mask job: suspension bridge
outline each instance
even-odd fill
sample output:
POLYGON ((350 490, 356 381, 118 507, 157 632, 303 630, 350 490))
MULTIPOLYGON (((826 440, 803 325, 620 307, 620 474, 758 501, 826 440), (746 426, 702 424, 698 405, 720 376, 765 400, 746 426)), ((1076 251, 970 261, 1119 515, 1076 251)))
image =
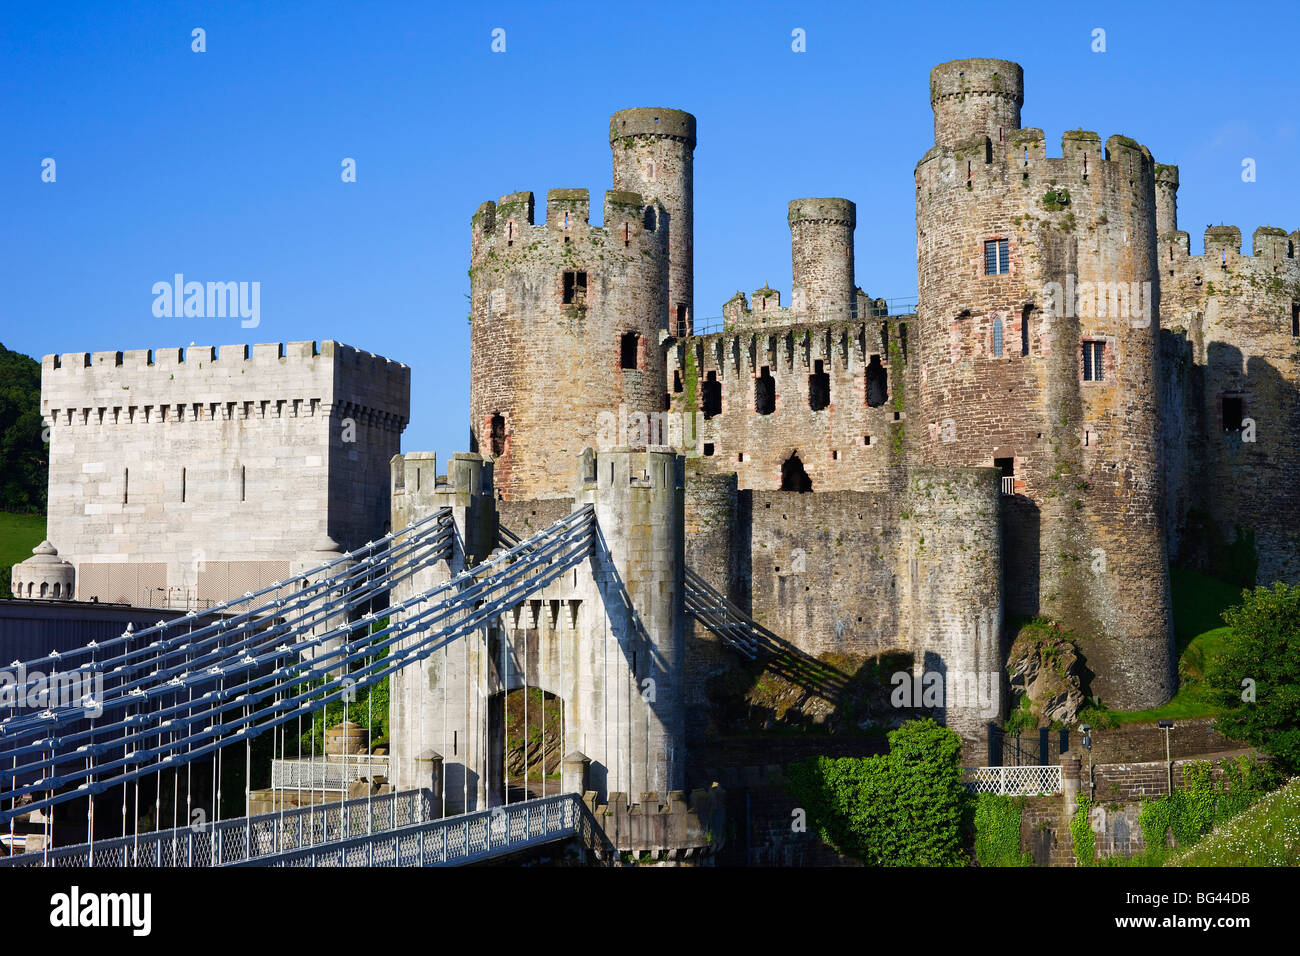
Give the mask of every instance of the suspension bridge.
MULTIPOLYGON (((0 866, 433 866, 475 863, 575 839, 600 861, 618 852, 595 814, 597 799, 623 814, 638 793, 642 815, 659 813, 679 844, 697 843, 716 801, 682 795, 681 639, 687 615, 748 658, 772 654, 775 638, 682 564, 681 460, 668 452, 592 456, 572 512, 524 540, 493 523, 487 548, 473 510, 492 502, 474 456, 457 456, 450 483, 404 501, 407 526, 349 554, 234 600, 104 642, 14 663, 15 670, 53 688, 83 688, 79 697, 36 708, 12 706, 0 720, 0 830, 18 847, 17 821, 40 822, 40 850, 0 858, 0 866), (342 708, 387 681, 392 691, 392 748, 387 792, 377 787, 370 755, 326 754, 315 749, 328 707, 342 708), (546 728, 530 727, 525 695, 523 784, 507 779, 507 692, 517 688, 550 687, 560 702, 561 780, 548 779, 546 728), (304 770, 273 792, 274 812, 252 814, 254 741, 304 770), (84 840, 59 843, 56 818, 69 827, 70 804, 85 805, 84 840), (243 782, 240 814, 223 813, 224 774, 243 782), (542 733, 540 795, 525 743, 542 733), (329 777, 364 783, 362 797, 337 783, 326 793, 329 777)), ((16 699, 31 700, 30 683, 16 699)))

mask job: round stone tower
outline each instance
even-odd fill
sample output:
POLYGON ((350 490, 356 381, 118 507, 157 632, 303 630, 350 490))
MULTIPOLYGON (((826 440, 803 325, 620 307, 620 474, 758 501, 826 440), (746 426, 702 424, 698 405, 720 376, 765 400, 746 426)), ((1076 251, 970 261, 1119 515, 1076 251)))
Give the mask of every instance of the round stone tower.
POLYGON ((965 59, 952 61, 933 67, 930 77, 930 93, 933 112, 936 145, 950 147, 977 135, 987 135, 995 144, 1003 141, 1007 133, 1020 128, 1020 109, 1023 104, 1023 71, 1019 64, 1010 61, 994 59, 965 59))
POLYGON ((1176 196, 1179 185, 1179 171, 1176 165, 1157 164, 1155 168, 1155 177, 1157 220, 1157 238, 1162 237, 1177 231, 1176 196))
POLYGON ((856 223, 856 207, 852 201, 840 198, 807 198, 790 201, 788 208, 788 219, 792 236, 792 313, 847 318, 856 302, 854 275, 854 231, 856 223))
POLYGON ((696 119, 692 114, 673 109, 653 108, 634 108, 616 112, 610 119, 610 139, 613 163, 613 184, 615 189, 641 194, 647 202, 656 201, 667 210, 669 255, 668 288, 664 325, 674 335, 690 334, 693 326, 693 151, 696 145, 696 119))
POLYGON ((645 202, 638 193, 606 192, 603 227, 590 226, 588 190, 562 189, 548 192, 545 223, 535 224, 533 193, 517 193, 481 205, 473 217, 471 269, 471 450, 494 461, 494 482, 499 497, 509 500, 567 497, 572 494, 576 456, 583 447, 597 446, 601 413, 651 414, 664 409, 665 359, 658 340, 666 311, 668 252, 663 205, 645 202))
POLYGON ((1095 132, 1066 132, 1060 158, 1046 158, 1042 131, 1019 128, 1021 70, 1006 61, 972 60, 944 64, 931 74, 937 142, 916 167, 919 306, 916 328, 921 408, 908 410, 907 440, 915 460, 932 465, 998 467, 1002 474, 1006 599, 1010 614, 1048 614, 1077 635, 1094 678, 1092 692, 1110 706, 1137 709, 1166 703, 1174 691, 1173 648, 1161 489, 1155 174, 1150 152, 1127 137, 1112 136, 1104 148, 1095 132))

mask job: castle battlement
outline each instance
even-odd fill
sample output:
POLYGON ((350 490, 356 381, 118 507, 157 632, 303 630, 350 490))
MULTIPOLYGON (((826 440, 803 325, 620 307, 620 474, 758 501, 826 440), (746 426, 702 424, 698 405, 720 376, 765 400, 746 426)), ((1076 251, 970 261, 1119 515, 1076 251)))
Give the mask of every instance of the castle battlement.
MULTIPOLYGON (((1149 149, 1131 138, 1120 134, 1111 135, 1103 145, 1099 133, 1085 130, 1072 130, 1062 134, 1060 156, 1047 156, 1045 134, 1040 128, 1006 130, 1002 142, 981 134, 949 144, 939 144, 928 150, 916 167, 916 187, 932 191, 946 187, 973 189, 976 181, 1015 182, 1015 171, 1020 171, 1019 182, 1027 187, 1060 184, 1085 189, 1104 183, 1144 199, 1155 180, 1156 165, 1149 149)), ((1176 167, 1165 167, 1165 182, 1169 183, 1169 169, 1175 169, 1173 180, 1176 189, 1176 167)))
POLYGON ((334 341, 246 344, 45 355, 42 364, 42 412, 53 425, 99 425, 309 417, 330 412, 359 419, 370 425, 400 431, 408 420, 410 370, 406 365, 334 341))
POLYGON ((1278 227, 1263 225, 1254 230, 1250 255, 1242 253, 1242 229, 1233 225, 1214 225, 1206 228, 1203 239, 1204 253, 1197 255, 1190 255, 1190 235, 1184 231, 1174 231, 1161 236, 1161 265, 1167 268, 1171 262, 1182 268, 1201 269, 1207 275, 1217 272, 1239 272, 1244 275, 1293 277, 1300 278, 1300 229, 1289 233, 1278 227))
POLYGON ((569 242, 578 237, 617 248, 643 250, 658 254, 658 245, 664 245, 659 227, 667 219, 664 207, 654 202, 646 203, 639 193, 621 190, 606 190, 604 201, 604 225, 590 225, 590 195, 588 189, 551 189, 547 194, 545 217, 541 222, 535 222, 535 198, 532 192, 513 193, 481 204, 472 218, 474 241, 472 257, 476 262, 490 253, 510 255, 506 250, 532 250, 540 243, 569 242))

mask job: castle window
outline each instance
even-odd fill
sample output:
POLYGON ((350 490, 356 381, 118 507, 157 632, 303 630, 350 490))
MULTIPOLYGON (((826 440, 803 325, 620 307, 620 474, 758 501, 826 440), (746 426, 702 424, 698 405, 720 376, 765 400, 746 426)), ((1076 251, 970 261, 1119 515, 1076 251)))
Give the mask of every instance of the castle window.
POLYGON ((703 456, 713 456, 715 452, 715 445, 712 443, 704 443, 703 448, 703 456))
POLYGON ((812 483, 796 450, 782 465, 782 481, 780 490, 807 493, 812 492, 812 483))
POLYGON ((993 337, 993 353, 994 357, 1003 357, 1003 323, 1001 317, 995 317, 993 321, 993 327, 992 331, 993 337))
POLYGON ((680 369, 675 369, 673 373, 673 393, 681 393, 683 390, 683 383, 681 371, 680 369))
POLYGON ((657 217, 656 212, 653 206, 648 206, 645 211, 643 220, 643 224, 646 231, 652 232, 656 230, 657 226, 657 217))
POLYGON ((901 358, 906 364, 908 354, 907 337, 907 323, 900 323, 899 328, 899 341, 901 358))
POLYGON ((815 360, 814 373, 809 376, 809 405, 812 411, 821 411, 830 405, 830 375, 824 371, 824 364, 822 360, 815 360))
POLYGON ((129 500, 129 469, 124 469, 124 482, 122 503, 127 504, 129 500))
POLYGON ((510 219, 507 223, 507 236, 508 246, 513 246, 513 241, 514 221, 510 219))
POLYGON ((181 484, 181 501, 183 504, 186 500, 187 482, 187 469, 182 467, 181 484))
POLYGON ((866 402, 869 407, 880 407, 886 403, 888 391, 888 374, 883 366, 879 355, 872 355, 866 370, 866 402))
POLYGON ((568 305, 584 305, 587 287, 587 273, 583 271, 564 271, 562 279, 562 303, 568 305))
POLYGON ((1021 356, 1028 356, 1030 353, 1030 345, 1032 330, 1032 320, 1033 306, 1027 305, 1022 308, 1021 327, 1021 356))
POLYGON ((1009 273, 1008 239, 995 239, 984 242, 984 251, 985 275, 997 275, 1009 273))
POLYGON ((1001 471, 1001 490, 1003 495, 1014 495, 1014 458, 994 458, 994 467, 1001 471))
POLYGON ((688 327, 687 320, 687 308, 685 304, 678 303, 676 307, 676 335, 679 337, 686 337, 688 327))
POLYGON ((704 417, 708 419, 720 414, 722 409, 722 384, 718 381, 716 371, 709 371, 702 386, 702 408, 704 417))
POLYGON ((1225 395, 1222 399, 1222 407, 1221 418, 1224 432, 1239 432, 1243 429, 1244 403, 1242 397, 1225 395))
POLYGON ((774 413, 775 401, 775 382, 770 373, 769 367, 763 366, 759 377, 755 379, 754 405, 756 413, 762 415, 768 415, 774 413))
POLYGON ((1300 303, 1293 302, 1291 309, 1291 335, 1294 337, 1300 337, 1300 303))
POLYGON ((1104 378, 1105 341, 1089 341, 1082 342, 1083 380, 1099 382, 1104 378))
POLYGON ((639 335, 633 331, 622 334, 620 341, 620 367, 625 370, 634 370, 638 368, 638 357, 639 335))
POLYGON ((880 331, 882 354, 887 356, 889 352, 889 332, 887 323, 882 323, 880 331))
POLYGON ((501 414, 496 413, 491 417, 489 430, 491 455, 495 458, 500 457, 504 452, 505 434, 505 420, 501 414))
POLYGON ((625 248, 630 246, 630 224, 625 223, 624 228, 624 238, 625 248))
POLYGON ((240 500, 241 502, 246 500, 246 471, 245 466, 241 466, 240 479, 240 500))

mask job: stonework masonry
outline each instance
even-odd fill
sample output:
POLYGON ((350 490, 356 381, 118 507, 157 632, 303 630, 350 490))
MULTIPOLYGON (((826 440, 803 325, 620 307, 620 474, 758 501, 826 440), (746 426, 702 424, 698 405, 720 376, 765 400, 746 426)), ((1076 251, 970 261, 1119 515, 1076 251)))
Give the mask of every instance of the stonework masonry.
POLYGON ((292 563, 328 535, 346 550, 362 545, 388 530, 387 461, 396 451, 409 414, 409 368, 336 342, 248 345, 46 355, 42 372, 42 412, 51 428, 48 535, 63 559, 76 567, 76 598, 143 605, 206 605, 264 587, 287 576, 292 563))

